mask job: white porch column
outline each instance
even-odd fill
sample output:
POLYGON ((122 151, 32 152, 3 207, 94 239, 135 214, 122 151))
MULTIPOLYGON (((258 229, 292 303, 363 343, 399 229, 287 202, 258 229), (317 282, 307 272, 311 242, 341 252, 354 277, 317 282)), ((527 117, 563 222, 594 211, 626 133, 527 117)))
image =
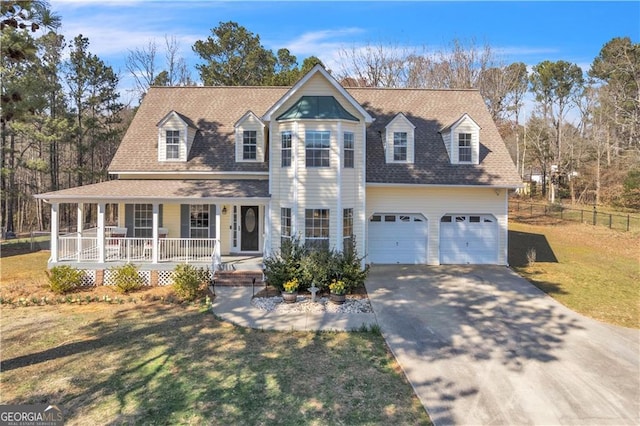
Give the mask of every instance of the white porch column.
POLYGON ((268 256, 272 246, 271 245, 271 200, 264 207, 265 212, 264 213, 264 231, 263 254, 263 258, 268 256))
POLYGON ((152 263, 157 265, 159 258, 159 203, 152 203, 152 219, 153 225, 152 236, 153 240, 152 245, 153 248, 152 253, 152 263))
POLYGON ((84 219, 84 203, 80 202, 77 205, 77 261, 79 262, 81 261, 82 245, 83 217, 84 219))
POLYGON ((218 249, 217 251, 220 252, 221 246, 220 248, 221 242, 221 210, 224 206, 222 204, 218 204, 216 205, 215 214, 215 238, 217 239, 218 249))
POLYGON ((59 203, 51 203, 51 231, 50 252, 51 250, 50 261, 52 263, 56 263, 58 260, 59 222, 58 211, 59 207, 59 203))
POLYGON ((105 242, 105 217, 106 203, 98 203, 97 226, 97 238, 98 256, 98 260, 101 264, 105 262, 105 252, 104 248, 105 242))

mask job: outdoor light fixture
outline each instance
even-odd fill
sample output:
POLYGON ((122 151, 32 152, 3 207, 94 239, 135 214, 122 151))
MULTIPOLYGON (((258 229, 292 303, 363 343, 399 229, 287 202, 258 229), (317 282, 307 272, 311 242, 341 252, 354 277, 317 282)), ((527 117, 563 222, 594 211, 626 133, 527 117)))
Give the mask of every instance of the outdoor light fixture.
POLYGON ((227 214, 227 207, 225 206, 223 206, 222 210, 222 214, 225 215, 227 214))

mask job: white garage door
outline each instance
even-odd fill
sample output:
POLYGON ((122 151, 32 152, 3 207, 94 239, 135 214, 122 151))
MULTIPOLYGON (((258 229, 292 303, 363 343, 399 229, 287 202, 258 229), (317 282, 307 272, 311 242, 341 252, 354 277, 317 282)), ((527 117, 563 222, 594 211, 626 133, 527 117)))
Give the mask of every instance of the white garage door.
POLYGON ((426 218, 419 214, 373 214, 368 223, 368 239, 367 262, 377 264, 419 264, 426 263, 427 247, 427 234, 428 230, 426 218))
POLYGON ((498 251, 498 229, 497 222, 494 216, 490 215, 457 214, 442 216, 440 226, 440 264, 496 264, 498 251))

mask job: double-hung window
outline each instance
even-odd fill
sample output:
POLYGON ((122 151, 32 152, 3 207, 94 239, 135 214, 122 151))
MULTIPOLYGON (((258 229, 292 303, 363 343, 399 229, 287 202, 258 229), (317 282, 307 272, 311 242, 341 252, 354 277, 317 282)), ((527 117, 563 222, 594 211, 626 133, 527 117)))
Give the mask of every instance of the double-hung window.
POLYGON ((281 133, 281 167, 290 167, 292 160, 292 131, 286 131, 281 133))
POLYGON ((306 162, 306 167, 330 167, 330 159, 329 155, 330 149, 330 131, 318 131, 308 130, 305 134, 306 162))
POLYGON ((459 133, 458 138, 458 162, 472 162, 472 148, 471 144, 472 136, 470 133, 459 133))
POLYGON ((166 159, 179 159, 180 132, 181 131, 175 130, 166 130, 165 136, 166 142, 166 159))
POLYGON ((329 217, 330 213, 329 209, 305 209, 305 247, 312 249, 329 249, 329 217))
POLYGON ((190 205, 190 238, 209 238, 209 205, 190 205))
POLYGON ((344 148, 343 159, 344 157, 344 168, 354 168, 354 133, 350 132, 345 132, 343 140, 344 148))
POLYGON ((394 132, 393 137, 393 157, 394 161, 407 161, 407 132, 394 132))
POLYGON ((153 215, 152 204, 134 204, 133 209, 133 223, 134 229, 133 235, 137 238, 153 238, 153 215))
POLYGON ((292 225, 291 216, 291 208, 281 208, 281 245, 287 241, 291 240, 292 225))
POLYGON ((257 132, 250 130, 244 130, 243 133, 243 160, 257 160, 257 132))

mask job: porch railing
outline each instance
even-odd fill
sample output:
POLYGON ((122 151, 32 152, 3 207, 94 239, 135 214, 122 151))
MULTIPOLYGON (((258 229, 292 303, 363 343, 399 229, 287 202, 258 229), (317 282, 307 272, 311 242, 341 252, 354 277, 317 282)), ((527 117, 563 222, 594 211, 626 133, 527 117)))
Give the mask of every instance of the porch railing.
MULTIPOLYGON (((215 239, 195 238, 191 239, 175 238, 163 238, 158 240, 158 262, 210 263, 219 251, 219 241, 215 239)), ((153 238, 120 238, 106 237, 104 243, 104 252, 105 262, 132 262, 149 263, 153 261, 153 238)), ((58 247, 58 260, 63 261, 88 262, 99 262, 98 245, 98 238, 90 236, 80 236, 76 233, 59 236, 58 247)))

